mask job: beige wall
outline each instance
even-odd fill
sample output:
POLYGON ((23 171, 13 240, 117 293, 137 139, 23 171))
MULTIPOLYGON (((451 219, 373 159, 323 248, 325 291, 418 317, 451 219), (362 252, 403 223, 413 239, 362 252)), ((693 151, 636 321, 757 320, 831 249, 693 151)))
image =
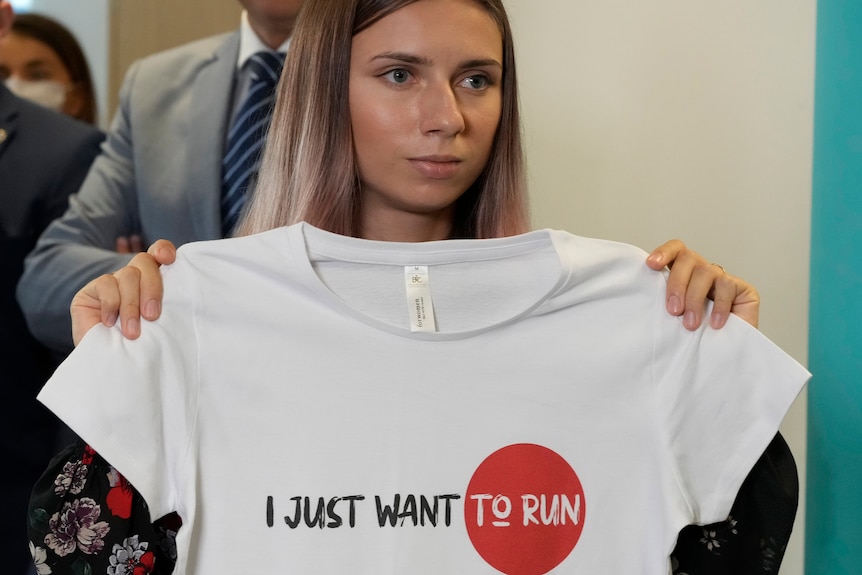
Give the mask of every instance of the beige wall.
MULTIPOLYGON (((515 31, 534 216, 537 226, 563 228, 581 234, 631 242, 648 250, 673 237, 679 237, 701 253, 755 284, 762 294, 761 330, 801 362, 807 360, 808 269, 816 0, 713 0, 506 0, 515 31)), ((795 454, 803 483, 805 456, 805 397, 798 399, 782 428, 795 454)), ((803 573, 803 507, 782 570, 783 575, 803 573)))
POLYGON ((238 25, 241 7, 236 0, 110 0, 108 107, 112 116, 116 107, 119 90, 126 71, 133 61, 149 54, 213 34, 235 29, 238 25))

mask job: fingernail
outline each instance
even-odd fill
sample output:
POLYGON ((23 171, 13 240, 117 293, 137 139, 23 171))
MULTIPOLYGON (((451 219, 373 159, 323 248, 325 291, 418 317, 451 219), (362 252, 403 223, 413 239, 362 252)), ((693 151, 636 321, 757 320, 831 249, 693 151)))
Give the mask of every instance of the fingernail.
POLYGON ((679 297, 673 294, 669 299, 668 304, 669 310, 673 315, 677 315, 681 314, 683 310, 681 301, 679 297))
POLYGON ((696 327, 696 316, 695 312, 690 310, 685 313, 683 321, 685 327, 690 330, 694 330, 696 327))
POLYGON ((651 254, 647 259, 648 262, 652 263, 656 263, 658 264, 662 262, 662 259, 661 254, 651 254))
POLYGON ((110 315, 106 318, 106 325, 109 327, 114 326, 118 318, 118 315, 114 314, 110 315))
POLYGON ((158 316, 159 312, 159 303, 155 300, 150 300, 145 303, 144 312, 145 318, 150 320, 154 319, 158 316))
POLYGON ((134 336, 138 335, 139 331, 139 321, 133 318, 128 320, 125 326, 125 331, 128 336, 134 336))
POLYGON ((725 314, 719 312, 715 312, 711 314, 710 323, 711 327, 718 329, 723 326, 727 318, 725 314))

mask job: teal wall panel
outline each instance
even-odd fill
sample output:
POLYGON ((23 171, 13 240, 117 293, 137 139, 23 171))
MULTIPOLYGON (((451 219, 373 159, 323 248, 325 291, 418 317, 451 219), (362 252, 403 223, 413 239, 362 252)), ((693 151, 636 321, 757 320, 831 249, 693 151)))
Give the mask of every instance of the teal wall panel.
POLYGON ((818 7, 813 180, 809 350, 809 368, 813 374, 809 392, 806 522, 806 575, 846 575, 862 573, 862 241, 862 69, 862 3, 858 0, 819 0, 818 7))

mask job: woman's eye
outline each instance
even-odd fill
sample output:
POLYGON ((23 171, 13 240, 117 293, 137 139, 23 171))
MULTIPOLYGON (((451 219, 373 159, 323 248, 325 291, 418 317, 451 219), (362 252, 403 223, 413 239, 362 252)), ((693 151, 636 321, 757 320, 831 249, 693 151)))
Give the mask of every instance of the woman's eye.
POLYGON ((34 81, 49 80, 53 79, 51 72, 43 68, 34 68, 29 70, 26 74, 26 78, 29 80, 34 81))
POLYGON ((487 76, 481 75, 474 75, 466 78, 462 83, 465 87, 476 90, 481 90, 486 88, 491 85, 491 81, 487 76))
POLYGON ((403 84, 410 80, 410 74, 407 70, 403 69, 393 69, 383 75, 386 79, 395 84, 403 84))

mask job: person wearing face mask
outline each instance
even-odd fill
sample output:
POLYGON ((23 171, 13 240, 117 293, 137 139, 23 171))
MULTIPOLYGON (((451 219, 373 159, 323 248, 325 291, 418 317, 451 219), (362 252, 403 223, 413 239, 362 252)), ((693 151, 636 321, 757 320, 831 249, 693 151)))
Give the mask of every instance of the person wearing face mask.
MULTIPOLYGON (((16 96, 4 83, 0 82, 0 270, 0 366, 0 447, 7 462, 15 461, 15 472, 0 473, 0 556, 3 560, 3 572, 18 575, 24 574, 30 559, 26 536, 26 510, 30 489, 56 450, 57 420, 35 401, 35 395, 57 364, 53 356, 30 335, 15 297, 15 288, 22 271, 25 256, 33 248, 41 231, 66 209, 68 196, 77 190, 99 150, 103 134, 94 127, 16 96)), ((11 4, 0 0, 0 45, 5 47, 13 18, 11 4)))
MULTIPOLYGON (((234 31, 203 38, 135 61, 127 72, 120 92, 119 105, 102 152, 64 215, 49 226, 28 258, 17 295, 32 333, 43 343, 64 356, 72 349, 68 308, 74 293, 93 278, 124 266, 141 247, 162 237, 180 245, 189 241, 222 238, 229 228, 222 214, 226 188, 228 137, 250 90, 257 55, 276 56, 287 48, 302 0, 237 0, 244 10, 234 31)), ((257 157, 251 147, 244 147, 240 156, 257 157)), ((278 77, 273 67, 270 76, 278 77)))
POLYGON ((0 77, 14 94, 87 123, 95 125, 97 121, 97 106, 94 87, 89 67, 83 51, 72 33, 60 23, 43 15, 32 13, 18 16, 13 23, 10 33, 0 41, 0 77))

